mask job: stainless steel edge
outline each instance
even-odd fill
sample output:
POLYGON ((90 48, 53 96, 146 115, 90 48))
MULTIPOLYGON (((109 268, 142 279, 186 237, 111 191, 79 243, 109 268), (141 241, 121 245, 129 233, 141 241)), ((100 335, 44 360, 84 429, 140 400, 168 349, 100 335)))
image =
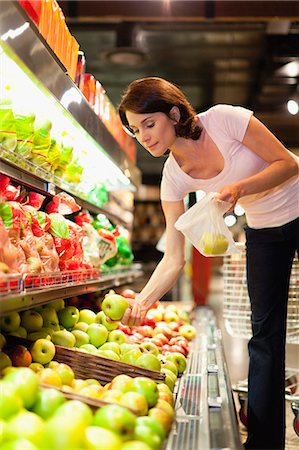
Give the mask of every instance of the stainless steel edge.
POLYGON ((0 14, 0 38, 5 37, 5 42, 9 47, 36 77, 42 84, 46 88, 55 96, 58 102, 60 102, 65 92, 71 89, 76 89, 78 94, 82 99, 80 104, 74 102, 69 104, 67 109, 75 119, 86 131, 107 153, 107 154, 128 177, 136 187, 139 185, 141 180, 141 175, 139 170, 120 147, 117 142, 110 133, 94 112, 81 92, 66 73, 64 68, 38 31, 35 25, 27 16, 21 7, 17 2, 8 0, 1 3, 0 14))

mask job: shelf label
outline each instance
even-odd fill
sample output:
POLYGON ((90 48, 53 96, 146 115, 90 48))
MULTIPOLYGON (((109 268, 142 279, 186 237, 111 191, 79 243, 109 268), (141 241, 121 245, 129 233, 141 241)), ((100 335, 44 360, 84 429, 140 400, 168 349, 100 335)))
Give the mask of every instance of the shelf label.
POLYGON ((45 184, 45 188, 46 192, 50 193, 51 195, 55 195, 56 193, 56 188, 54 184, 50 182, 46 182, 45 184))

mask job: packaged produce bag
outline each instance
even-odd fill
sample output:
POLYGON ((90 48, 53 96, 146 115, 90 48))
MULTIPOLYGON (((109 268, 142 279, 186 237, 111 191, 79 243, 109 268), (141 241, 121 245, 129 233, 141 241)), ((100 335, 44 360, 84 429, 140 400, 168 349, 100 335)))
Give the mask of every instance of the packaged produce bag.
POLYGON ((235 243, 232 234, 224 222, 224 214, 232 207, 230 203, 221 201, 216 198, 217 193, 211 192, 179 217, 175 224, 175 228, 183 233, 191 242, 198 251, 205 256, 223 256, 240 252, 235 243))
POLYGON ((15 149, 15 153, 26 159, 30 157, 33 146, 34 127, 35 117, 34 113, 26 115, 16 114, 15 117, 15 124, 17 140, 17 144, 15 149))
POLYGON ((35 130, 33 138, 33 144, 31 153, 30 157, 30 161, 34 164, 46 170, 51 171, 51 165, 48 159, 48 154, 51 143, 51 137, 50 133, 51 131, 52 125, 51 121, 47 120, 35 130))
POLYGON ((0 102, 0 148, 3 152, 3 156, 9 156, 9 154, 5 153, 5 150, 12 152, 15 148, 17 144, 17 138, 16 133, 15 120, 12 108, 12 103, 10 99, 2 99, 0 102))

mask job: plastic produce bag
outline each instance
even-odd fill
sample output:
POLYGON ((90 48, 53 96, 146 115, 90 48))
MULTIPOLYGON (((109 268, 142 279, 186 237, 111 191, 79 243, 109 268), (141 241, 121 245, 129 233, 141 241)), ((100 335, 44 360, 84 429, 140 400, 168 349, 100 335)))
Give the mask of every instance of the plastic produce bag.
MULTIPOLYGON (((0 148, 5 149, 3 150, 13 151, 17 145, 17 141, 15 123, 14 115, 13 113, 11 100, 7 99, 2 99, 0 102, 0 148)), ((4 156, 8 156, 5 153, 4 151, 4 156)))
POLYGON ((41 126, 36 129, 33 138, 33 145, 31 154, 30 158, 31 162, 38 166, 50 171, 51 165, 48 160, 48 154, 51 143, 51 138, 50 134, 52 126, 52 123, 47 119, 41 126))
POLYGON ((62 215, 67 215, 71 214, 80 210, 81 208, 76 202, 74 198, 68 194, 64 192, 61 192, 53 197, 51 201, 48 203, 47 208, 46 207, 48 213, 58 213, 62 215))
POLYGON ((20 114, 15 116, 15 122, 17 141, 17 145, 15 149, 15 153, 26 159, 30 157, 33 146, 34 126, 35 118, 35 114, 22 115, 20 114))
POLYGON ((218 200, 214 197, 218 194, 212 191, 178 218, 175 224, 175 228, 183 233, 191 242, 196 249, 204 256, 223 256, 240 252, 236 246, 232 234, 224 222, 224 214, 232 207, 230 203, 218 200))

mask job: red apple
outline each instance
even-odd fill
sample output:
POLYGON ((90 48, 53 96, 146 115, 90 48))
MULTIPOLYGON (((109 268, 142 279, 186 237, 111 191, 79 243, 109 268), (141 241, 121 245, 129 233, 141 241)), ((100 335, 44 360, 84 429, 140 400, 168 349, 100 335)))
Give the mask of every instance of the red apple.
POLYGON ((134 290, 127 288, 122 291, 120 295, 126 298, 130 298, 135 299, 135 298, 137 294, 134 290))
POLYGON ((32 358, 31 354, 27 348, 25 346, 21 345, 17 345, 9 351, 9 355, 12 362, 12 365, 16 367, 28 367, 31 363, 32 362, 32 358))

